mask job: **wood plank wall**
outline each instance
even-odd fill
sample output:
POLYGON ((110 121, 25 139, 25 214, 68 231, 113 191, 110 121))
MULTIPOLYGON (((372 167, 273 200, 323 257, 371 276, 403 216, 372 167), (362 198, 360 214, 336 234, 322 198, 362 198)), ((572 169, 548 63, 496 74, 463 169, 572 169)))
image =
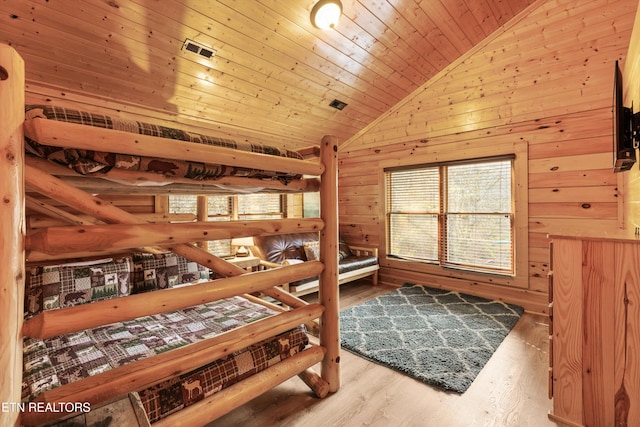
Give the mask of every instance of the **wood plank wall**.
MULTIPOLYGON (((383 186, 378 174, 385 163, 402 158, 434 156, 456 143, 477 148, 524 140, 528 145, 528 189, 528 214, 529 232, 528 269, 528 288, 524 291, 492 284, 482 277, 443 281, 436 275, 421 273, 419 266, 408 264, 401 270, 382 260, 381 281, 399 285, 406 281, 443 284, 460 290, 522 303, 531 310, 545 312, 549 255, 547 233, 570 231, 583 228, 614 229, 621 224, 622 200, 618 191, 618 175, 612 173, 611 114, 614 61, 626 59, 638 0, 609 1, 605 0, 542 0, 535 3, 507 25, 420 88, 341 146, 339 175, 341 232, 350 243, 377 244, 384 254, 383 186)), ((441 271, 450 279, 453 273, 441 271)))
MULTIPOLYGON (((623 75, 623 97, 625 106, 630 107, 633 105, 635 114, 639 111, 640 101, 640 12, 637 12, 627 58, 622 69, 623 75)), ((624 193, 624 215, 623 219, 626 226, 632 230, 636 227, 640 227, 640 166, 640 156, 639 156, 637 165, 622 176, 622 189, 624 193)))

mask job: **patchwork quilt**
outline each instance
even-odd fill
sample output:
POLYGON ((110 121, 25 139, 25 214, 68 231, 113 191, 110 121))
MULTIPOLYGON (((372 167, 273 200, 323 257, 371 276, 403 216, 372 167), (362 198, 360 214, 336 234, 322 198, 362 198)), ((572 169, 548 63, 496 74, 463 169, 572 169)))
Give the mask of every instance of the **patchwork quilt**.
POLYGON ((73 306, 121 296, 130 295, 131 277, 131 263, 129 258, 112 258, 88 262, 50 266, 32 267, 27 277, 25 293, 25 319, 44 311, 73 306))

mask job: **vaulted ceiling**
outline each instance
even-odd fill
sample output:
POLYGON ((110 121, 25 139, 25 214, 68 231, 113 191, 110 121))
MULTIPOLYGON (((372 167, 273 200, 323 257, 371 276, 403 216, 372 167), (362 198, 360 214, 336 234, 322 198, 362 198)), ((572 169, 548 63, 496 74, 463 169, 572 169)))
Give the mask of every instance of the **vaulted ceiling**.
POLYGON ((343 0, 343 16, 336 29, 324 31, 314 28, 308 19, 315 0, 5 0, 0 2, 0 42, 12 45, 25 59, 28 90, 34 93, 52 94, 101 105, 119 105, 132 112, 149 111, 151 116, 191 124, 198 123, 219 133, 299 148, 315 144, 327 133, 346 140, 471 49, 531 4, 534 0, 343 0), (187 39, 205 48, 205 56, 183 48, 187 39), (329 106, 335 99, 348 104, 342 111, 329 106), (206 57, 207 50, 215 53, 210 59, 206 57))

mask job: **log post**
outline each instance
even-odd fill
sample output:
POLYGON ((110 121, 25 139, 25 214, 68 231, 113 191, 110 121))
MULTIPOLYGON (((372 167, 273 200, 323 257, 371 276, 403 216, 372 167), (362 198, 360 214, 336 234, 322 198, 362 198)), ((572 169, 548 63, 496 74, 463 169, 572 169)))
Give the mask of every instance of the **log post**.
POLYGON ((319 302, 326 308, 321 323, 320 343, 327 351, 322 363, 321 377, 329 384, 329 392, 336 392, 340 386, 340 349, 339 316, 338 265, 338 198, 337 163, 338 141, 336 137, 328 135, 321 140, 321 161, 325 168, 321 177, 320 206, 321 217, 325 225, 320 234, 320 260, 325 266, 319 277, 319 302))
MULTIPOLYGON (((5 45, 0 46, 0 200, 0 311, 2 318, 0 325, 0 403, 5 404, 19 403, 21 398, 22 370, 22 338, 21 333, 24 305, 24 280, 25 276, 23 239, 25 234, 23 165, 24 155, 23 127, 24 117, 24 62, 14 49, 5 45)), ((19 411, 0 411, 0 426, 18 426, 19 411)))
MULTIPOLYGON (((208 222, 208 196, 198 195, 197 198, 197 222, 208 222)), ((204 250, 208 250, 208 241, 200 241, 196 243, 198 247, 204 250)))

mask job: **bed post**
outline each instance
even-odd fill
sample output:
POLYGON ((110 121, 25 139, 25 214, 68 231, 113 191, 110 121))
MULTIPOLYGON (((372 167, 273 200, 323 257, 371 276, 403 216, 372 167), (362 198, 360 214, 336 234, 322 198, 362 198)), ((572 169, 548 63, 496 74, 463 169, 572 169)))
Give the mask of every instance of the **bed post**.
POLYGON ((23 169, 24 144, 23 137, 24 107, 24 62, 12 47, 0 44, 0 193, 1 197, 0 212, 0 310, 2 317, 0 324, 0 404, 4 407, 0 414, 0 427, 17 426, 19 422, 19 412, 15 406, 21 401, 22 367, 22 336, 21 332, 24 307, 24 225, 24 192, 23 169))
POLYGON ((336 392, 340 386, 340 345, 339 322, 338 263, 338 226, 337 163, 338 141, 336 137, 331 135, 323 137, 321 144, 321 161, 325 168, 321 177, 320 194, 321 217, 326 225, 320 234, 320 257, 325 267, 320 275, 319 302, 326 308, 321 323, 320 343, 327 351, 321 366, 321 376, 329 385, 329 392, 336 392))

